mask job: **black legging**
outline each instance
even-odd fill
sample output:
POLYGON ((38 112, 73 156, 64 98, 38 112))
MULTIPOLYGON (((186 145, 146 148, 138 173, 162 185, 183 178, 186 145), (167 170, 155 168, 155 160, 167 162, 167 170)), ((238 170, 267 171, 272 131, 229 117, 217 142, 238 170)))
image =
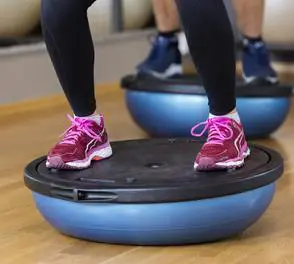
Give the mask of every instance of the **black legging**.
MULTIPOLYGON (((96 104, 94 90, 94 49, 87 17, 87 10, 95 0, 42 0, 41 19, 44 39, 53 64, 61 85, 75 115, 80 116, 86 116, 92 114, 96 108, 96 104)), ((210 113, 217 115, 222 115, 227 113, 235 108, 235 65, 234 38, 230 22, 224 5, 222 0, 176 0, 177 5, 187 39, 191 55, 198 71, 202 78, 209 100, 210 113)))

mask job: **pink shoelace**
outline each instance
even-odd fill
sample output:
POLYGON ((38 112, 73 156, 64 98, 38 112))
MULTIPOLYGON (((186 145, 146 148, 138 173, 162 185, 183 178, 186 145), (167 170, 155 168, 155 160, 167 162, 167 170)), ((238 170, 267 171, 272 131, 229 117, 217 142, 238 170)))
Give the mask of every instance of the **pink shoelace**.
POLYGON ((80 118, 73 118, 69 115, 67 115, 70 121, 71 121, 71 126, 60 136, 64 136, 63 140, 59 143, 62 144, 75 144, 79 137, 84 133, 90 137, 99 141, 101 141, 101 136, 96 134, 90 127, 92 126, 92 122, 86 119, 80 118))
POLYGON ((223 140, 231 139, 233 135, 233 131, 228 124, 228 120, 224 118, 211 118, 204 122, 202 122, 194 126, 191 130, 191 132, 192 136, 199 137, 203 136, 204 134, 207 130, 209 131, 208 136, 207 144, 223 144, 223 140), (198 133, 193 132, 198 128, 204 125, 202 132, 198 133))

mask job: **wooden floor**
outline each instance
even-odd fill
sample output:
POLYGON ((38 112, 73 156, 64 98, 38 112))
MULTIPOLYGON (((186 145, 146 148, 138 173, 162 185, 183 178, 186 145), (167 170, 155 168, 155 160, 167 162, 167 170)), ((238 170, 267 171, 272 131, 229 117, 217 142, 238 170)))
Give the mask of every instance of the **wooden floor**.
MULTIPOLYGON (((240 236, 226 241, 212 244, 178 247, 140 247, 109 245, 85 242, 63 236, 46 223, 36 210, 29 190, 24 187, 23 180, 23 168, 31 160, 46 153, 60 134, 68 124, 65 115, 69 110, 63 99, 58 97, 43 101, 36 106, 29 103, 14 107, 0 107, 0 227, 0 264, 73 264, 77 263, 92 264, 128 264, 132 262, 138 264, 156 263, 165 264, 218 264, 222 263, 239 264, 263 264, 294 263, 294 178, 294 140, 293 136, 294 126, 294 108, 283 127, 271 139, 257 142, 271 147, 281 152, 285 159, 286 170, 283 177, 278 183, 278 189, 274 201, 265 215, 253 226, 240 236), (26 105, 27 112, 20 113, 22 106, 26 105)), ((108 129, 112 140, 143 138, 145 134, 133 123, 128 114, 124 104, 122 92, 115 86, 106 86, 97 93, 99 109, 105 113, 108 129)))

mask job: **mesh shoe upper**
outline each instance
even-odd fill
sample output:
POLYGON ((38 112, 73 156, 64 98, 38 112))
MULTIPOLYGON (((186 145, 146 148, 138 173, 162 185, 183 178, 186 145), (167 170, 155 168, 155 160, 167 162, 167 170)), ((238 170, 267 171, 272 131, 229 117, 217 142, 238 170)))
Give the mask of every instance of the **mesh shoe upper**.
POLYGON ((100 125, 97 124, 97 122, 91 120, 80 118, 73 118, 69 116, 69 118, 71 121, 71 125, 64 133, 61 140, 52 148, 48 154, 48 159, 49 159, 55 156, 61 157, 64 163, 79 160, 84 160, 91 151, 93 149, 103 145, 108 141, 108 137, 106 132, 104 126, 103 118, 101 116, 100 125))
POLYGON ((272 67, 270 61, 270 55, 268 50, 264 42, 258 42, 254 44, 252 44, 245 40, 244 44, 242 62, 244 77, 249 79, 251 77, 255 77, 263 79, 268 77, 277 78, 277 74, 276 73, 272 67))
POLYGON ((178 41, 176 37, 169 38, 163 37, 158 35, 153 42, 151 50, 146 59, 142 63, 137 66, 138 71, 141 73, 149 73, 151 72, 162 73, 166 72, 169 67, 173 64, 181 65, 181 54, 178 48, 178 41))
POLYGON ((202 136, 208 129, 208 135, 207 142, 203 146, 197 156, 195 162, 197 163, 201 163, 201 159, 209 160, 210 165, 213 166, 220 162, 228 162, 232 160, 243 158, 243 154, 248 148, 242 126, 234 120, 229 118, 225 118, 213 118, 209 119, 205 122, 199 124, 192 128, 192 135, 197 136, 202 136), (200 134, 195 134, 193 131, 197 128, 203 125, 205 126, 203 130, 200 134))

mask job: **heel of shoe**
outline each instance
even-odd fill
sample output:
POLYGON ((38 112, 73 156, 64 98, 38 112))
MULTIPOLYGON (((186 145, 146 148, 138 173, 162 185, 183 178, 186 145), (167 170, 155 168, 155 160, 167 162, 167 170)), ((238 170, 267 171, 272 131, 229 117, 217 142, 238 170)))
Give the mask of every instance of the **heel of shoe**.
POLYGON ((113 152, 112 151, 111 145, 109 143, 108 145, 101 149, 95 152, 92 158, 93 161, 98 161, 111 157, 113 152))
POLYGON ((250 156, 251 152, 249 147, 246 147, 248 148, 244 151, 243 152, 243 158, 245 159, 250 156))

